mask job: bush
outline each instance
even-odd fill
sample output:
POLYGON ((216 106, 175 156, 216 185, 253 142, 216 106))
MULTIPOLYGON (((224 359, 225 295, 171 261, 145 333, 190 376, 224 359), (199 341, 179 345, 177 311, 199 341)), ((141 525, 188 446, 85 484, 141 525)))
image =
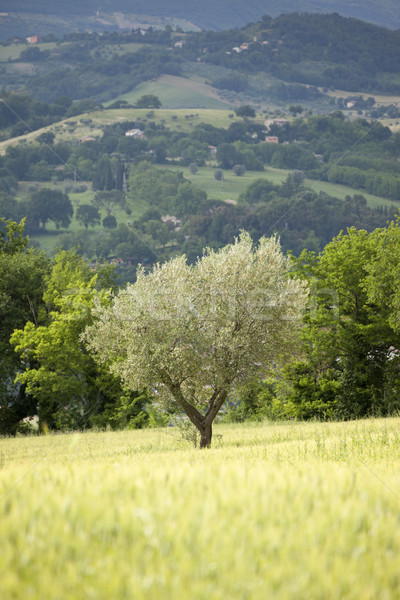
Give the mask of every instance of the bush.
POLYGON ((115 229, 117 226, 117 221, 114 215, 109 215, 103 219, 102 224, 104 228, 111 229, 115 229))
POLYGON ((245 165, 241 164, 235 164, 233 168, 233 173, 234 171, 235 175, 240 176, 244 175, 246 171, 246 169, 245 165))
POLYGON ((87 186, 83 184, 83 185, 74 186, 72 190, 73 193, 77 193, 78 194, 86 192, 88 188, 87 186))

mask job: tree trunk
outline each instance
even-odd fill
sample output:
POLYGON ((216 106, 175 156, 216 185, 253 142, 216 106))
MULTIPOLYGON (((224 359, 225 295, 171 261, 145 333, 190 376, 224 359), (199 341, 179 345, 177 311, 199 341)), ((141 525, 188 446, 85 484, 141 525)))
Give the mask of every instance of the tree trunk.
POLYGON ((204 425, 204 427, 199 428, 200 434, 200 449, 209 448, 211 447, 212 435, 212 425, 211 423, 208 425, 204 425))

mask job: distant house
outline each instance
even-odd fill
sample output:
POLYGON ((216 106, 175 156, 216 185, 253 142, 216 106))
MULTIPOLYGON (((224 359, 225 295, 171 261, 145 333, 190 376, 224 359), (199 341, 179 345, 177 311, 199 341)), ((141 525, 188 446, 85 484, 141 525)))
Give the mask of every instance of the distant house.
POLYGON ((94 141, 96 141, 96 138, 91 136, 87 136, 79 139, 79 143, 84 143, 94 141))
POLYGON ((39 42, 40 41, 39 36, 35 35, 34 35, 26 38, 26 41, 31 44, 34 44, 39 42))
POLYGON ((122 258, 118 257, 114 257, 105 262, 102 263, 98 261, 93 261, 89 263, 89 267, 91 271, 95 271, 102 267, 104 267, 108 265, 106 264, 111 264, 116 266, 124 264, 124 260, 122 258))
POLYGON ((125 136, 130 137, 141 139, 144 139, 144 133, 142 130, 138 129, 132 129, 127 131, 126 130, 125 136))
POLYGON ((265 138, 265 142, 269 143, 273 143, 278 144, 279 142, 279 138, 276 136, 266 136, 265 138))
POLYGON ((287 123, 289 123, 290 122, 286 119, 282 118, 279 118, 275 119, 267 119, 264 123, 267 129, 268 130, 271 126, 272 125, 278 125, 276 126, 281 127, 283 126, 287 123))
POLYGON ((109 263, 113 265, 120 265, 124 263, 123 259, 119 257, 115 258, 113 258, 109 260, 109 263))
POLYGON ((165 224, 171 223, 176 230, 179 230, 182 224, 182 221, 175 216, 173 215, 163 215, 165 216, 161 216, 161 221, 165 224))
POLYGON ((216 156, 217 152, 217 147, 215 146, 209 145, 208 148, 211 156, 214 157, 216 156))

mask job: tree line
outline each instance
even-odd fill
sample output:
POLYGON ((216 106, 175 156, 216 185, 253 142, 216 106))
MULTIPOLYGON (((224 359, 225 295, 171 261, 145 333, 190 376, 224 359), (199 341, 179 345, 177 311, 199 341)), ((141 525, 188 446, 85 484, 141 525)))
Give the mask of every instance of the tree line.
POLYGON ((111 268, 106 265, 93 271, 75 251, 59 251, 51 261, 42 251, 30 248, 22 224, 2 219, 0 237, 1 306, 0 425, 3 435, 24 431, 23 418, 36 413, 45 428, 67 430, 95 427, 139 427, 162 424, 167 419, 185 413, 199 431, 205 448, 211 444, 212 424, 219 413, 230 419, 345 419, 396 414, 399 409, 399 275, 400 229, 398 221, 369 232, 353 227, 333 239, 321 252, 304 251, 299 257, 284 257, 277 237, 263 238, 256 244, 246 232, 216 252, 210 249, 191 267, 182 255, 149 269, 140 268, 134 285, 118 287, 111 268))

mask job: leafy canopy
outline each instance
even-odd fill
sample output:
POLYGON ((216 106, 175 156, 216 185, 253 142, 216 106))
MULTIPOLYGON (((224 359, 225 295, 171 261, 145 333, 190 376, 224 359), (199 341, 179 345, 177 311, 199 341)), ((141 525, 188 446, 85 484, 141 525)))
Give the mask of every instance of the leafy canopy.
POLYGON ((42 299, 45 277, 48 273, 50 266, 50 261, 44 252, 29 248, 29 239, 24 234, 24 220, 19 223, 13 221, 0 218, 0 434, 16 433, 20 419, 34 412, 34 407, 25 394, 25 390, 13 383, 16 374, 21 367, 20 362, 9 341, 12 332, 19 327, 23 327, 30 318, 39 323, 45 315, 42 299))
POLYGON ((37 400, 39 417, 50 427, 58 426, 83 427, 87 425, 89 414, 98 412, 102 408, 101 401, 102 378, 80 340, 80 335, 92 318, 90 310, 96 297, 101 303, 107 303, 109 294, 100 284, 111 284, 110 273, 106 271, 93 274, 82 258, 73 251, 61 251, 55 256, 50 275, 46 278, 43 299, 49 315, 42 325, 28 321, 23 328, 15 330, 11 337, 11 344, 15 346, 15 351, 20 354, 25 364, 25 369, 17 374, 17 381, 24 385, 28 393, 37 400))
POLYGON ((305 316, 302 336, 305 343, 302 361, 286 369, 286 380, 292 387, 285 400, 293 416, 303 418, 344 419, 393 414, 399 410, 399 351, 400 346, 399 315, 399 283, 400 231, 398 224, 391 223, 387 228, 377 229, 370 233, 353 227, 333 239, 318 256, 305 250, 297 260, 297 273, 310 281, 312 304, 305 316))
POLYGON ((98 307, 95 311, 96 321, 85 331, 89 347, 99 360, 107 364, 111 372, 121 377, 128 389, 152 389, 163 403, 183 410, 201 434, 200 447, 210 446, 212 422, 232 389, 257 378, 274 368, 275 364, 288 358, 296 347, 297 333, 307 295, 306 284, 288 275, 290 263, 282 254, 278 240, 262 238, 255 250, 249 234, 243 232, 239 239, 219 251, 207 250, 202 258, 193 266, 187 265, 184 255, 157 266, 147 275, 143 268, 139 269, 136 283, 123 290, 109 307, 98 307))

